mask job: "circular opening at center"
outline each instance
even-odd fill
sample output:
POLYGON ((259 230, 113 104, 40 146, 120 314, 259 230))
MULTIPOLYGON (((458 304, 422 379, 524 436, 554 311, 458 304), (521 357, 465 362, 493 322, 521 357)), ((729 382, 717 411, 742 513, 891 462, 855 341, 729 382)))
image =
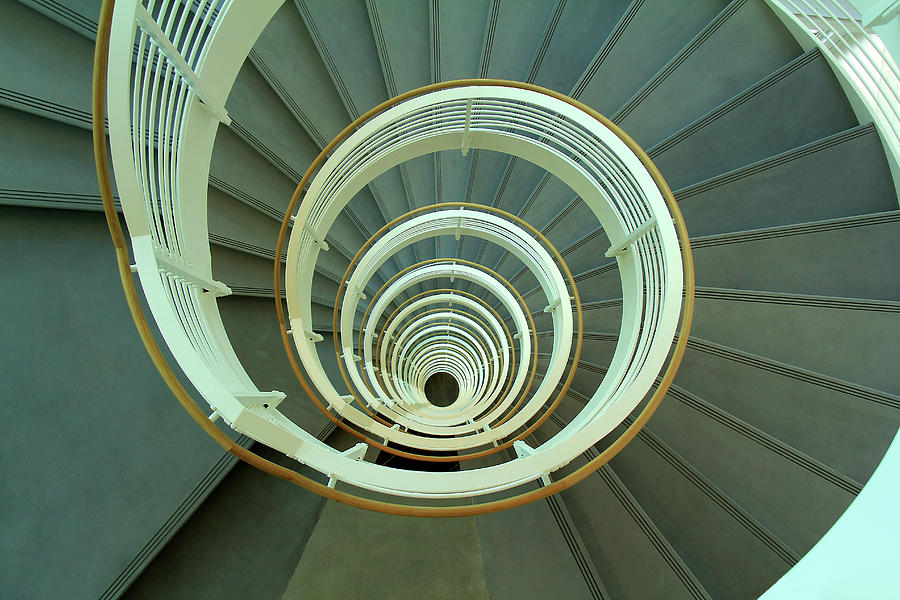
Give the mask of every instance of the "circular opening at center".
POLYGON ((424 392, 427 399, 432 405, 439 407, 446 407, 454 403, 458 397, 459 393, 459 386, 455 378, 449 374, 444 372, 432 374, 427 380, 424 387, 424 392))

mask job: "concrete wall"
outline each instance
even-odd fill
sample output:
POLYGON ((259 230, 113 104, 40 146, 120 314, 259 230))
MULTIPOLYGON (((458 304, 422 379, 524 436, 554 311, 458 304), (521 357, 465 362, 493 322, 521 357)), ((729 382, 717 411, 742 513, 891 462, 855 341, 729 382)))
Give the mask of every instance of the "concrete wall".
MULTIPOLYGON (((282 597, 325 504, 325 499, 240 462, 206 500, 202 508, 179 532, 122 597, 127 600, 230 599, 277 600, 282 597)), ((296 469, 296 463, 270 449, 256 445, 254 451, 269 459, 296 469)))
POLYGON ((5 507, 0 516, 0 584, 5 598, 96 598, 113 593, 128 581, 135 568, 151 557, 231 465, 220 448, 204 435, 179 407, 148 358, 132 323, 117 274, 113 250, 102 214, 2 206, 0 210, 0 231, 5 257, 0 263, 0 303, 4 316, 0 321, 0 424, 3 446, 0 452, 0 502, 5 507))

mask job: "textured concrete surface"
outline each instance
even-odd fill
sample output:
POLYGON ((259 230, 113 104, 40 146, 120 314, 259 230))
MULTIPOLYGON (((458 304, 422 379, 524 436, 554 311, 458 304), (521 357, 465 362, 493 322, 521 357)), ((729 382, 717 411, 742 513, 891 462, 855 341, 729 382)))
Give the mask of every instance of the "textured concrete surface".
POLYGON ((429 402, 439 407, 445 407, 450 405, 457 399, 459 392, 459 386, 455 379, 447 373, 434 373, 425 383, 425 395, 429 402))
POLYGON ((330 502, 326 506, 284 595, 282 600, 307 600, 328 599, 357 600, 380 599, 482 600, 489 598, 483 568, 477 528, 474 518, 438 519, 399 517, 374 513, 330 502))
POLYGON ((575 560, 571 543, 558 524, 547 500, 541 500, 524 506, 501 512, 477 517, 478 532, 481 545, 487 586, 492 600, 538 600, 557 597, 570 599, 591 598, 591 593, 575 560))
POLYGON ((0 456, 0 501, 5 508, 0 515, 0 585, 6 598, 98 598, 149 541, 222 456, 222 449, 206 437, 174 400, 143 348, 125 302, 103 214, 2 206, 0 210, 0 234, 4 254, 0 266, 0 303, 4 316, 0 320, 0 432, 5 444, 0 456), (26 576, 40 565, 41 577, 26 576))
MULTIPOLYGON (((124 600, 164 599, 171 600, 235 599, 274 600, 280 598, 295 566, 305 547, 324 503, 320 497, 244 463, 238 463, 191 519, 179 532, 123 596, 124 600)), ((256 444, 253 450, 268 459, 295 468, 296 464, 268 448, 256 444)))

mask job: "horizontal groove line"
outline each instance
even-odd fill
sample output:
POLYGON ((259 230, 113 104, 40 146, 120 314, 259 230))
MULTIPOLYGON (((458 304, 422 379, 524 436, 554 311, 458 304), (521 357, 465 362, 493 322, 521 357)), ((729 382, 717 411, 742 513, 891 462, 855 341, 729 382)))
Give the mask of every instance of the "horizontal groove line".
POLYGON ((440 52, 441 47, 440 36, 440 13, 439 8, 436 2, 430 2, 430 30, 431 34, 430 41, 432 76, 432 83, 436 83, 442 81, 441 73, 440 52))
POLYGON ((311 119, 288 91, 263 59, 256 51, 251 49, 248 57, 253 64, 298 121, 320 150, 325 147, 328 143, 319 131, 311 119))
MULTIPOLYGON (((618 269, 618 261, 612 261, 602 265, 573 276, 573 278, 576 284, 595 276, 602 275, 618 269)), ((540 291, 540 286, 536 286, 521 295, 526 298, 540 291)))
MULTIPOLYGON (((795 449, 791 446, 741 420, 713 404, 694 395, 675 384, 671 384, 667 394, 688 407, 758 444, 842 489, 855 495, 860 492, 862 485, 854 480, 795 449)), ((581 360, 578 365, 578 369, 605 375, 608 369, 601 365, 581 360)), ((659 384, 661 378, 657 377, 654 387, 659 384)), ((545 352, 539 356, 550 357, 545 352)), ((571 365, 573 360, 569 359, 566 364, 571 365)))
POLYGON ((782 305, 873 312, 900 313, 900 302, 895 301, 819 296, 769 292, 697 287, 695 293, 695 297, 701 299, 782 305))
POLYGON ((858 495, 862 488, 861 484, 849 478, 796 450, 787 444, 765 433, 709 403, 691 394, 678 386, 672 385, 667 394, 693 410, 745 437, 753 441, 759 445, 847 492, 858 495))
POLYGON ((793 60, 752 86, 682 129, 648 150, 647 153, 652 159, 657 157, 724 116, 750 101, 815 60, 823 58, 817 47, 793 60))
POLYGON ((630 5, 618 22, 611 33, 604 42, 586 70, 579 79, 579 80, 569 95, 573 98, 578 99, 588 86, 599 69, 637 14, 645 1, 643 0, 634 0, 630 5))
POLYGON ((691 242, 693 249, 697 249, 738 243, 742 243, 800 235, 879 225, 900 222, 900 211, 885 212, 807 223, 751 230, 742 232, 718 234, 696 238, 691 242))
POLYGON ((710 37, 749 0, 735 0, 720 13, 671 60, 640 90, 621 108, 613 115, 612 122, 619 123, 625 119, 633 110, 659 87, 665 79, 681 66, 710 37))
POLYGON ((760 161, 739 168, 683 188, 674 193, 676 200, 681 201, 710 190, 794 161, 854 139, 875 132, 874 124, 868 123, 827 137, 817 141, 786 151, 760 161))
MULTIPOLYGON (((117 597, 131 582, 143 568, 164 545, 167 540, 175 533, 199 505, 200 498, 205 497, 219 480, 226 475, 226 471, 238 462, 238 458, 229 453, 224 453, 213 466, 190 492, 185 499, 148 541, 145 545, 101 595, 100 599, 105 600, 117 597)), ((234 442, 238 445, 246 448, 252 444, 253 440, 245 435, 240 435, 234 442)))
POLYGON ((894 408, 900 410, 900 398, 887 393, 869 388, 789 365, 781 363, 762 357, 700 339, 692 336, 687 343, 687 348, 734 362, 835 391, 841 393, 894 408))
POLYGON ((575 561, 576 565, 593 597, 602 599, 603 597, 589 559, 586 555, 577 532, 572 526, 566 514, 566 510, 558 495, 550 495, 546 500, 552 514, 575 561))
POLYGON ((691 594, 697 599, 705 599, 709 598, 680 557, 662 533, 656 526, 627 488, 615 474, 614 470, 608 463, 595 472, 602 479, 614 496, 657 551, 660 556, 691 594))
POLYGON ((519 158, 513 155, 508 162, 507 167, 492 201, 491 206, 497 208, 499 205, 506 190, 513 171, 519 158))
MULTIPOLYGON (((274 298, 275 294, 273 288, 266 288, 247 286, 241 286, 231 285, 230 288, 234 295, 269 297, 274 298)), ((281 289, 281 296, 285 298, 285 291, 281 289)))
POLYGON ((680 572, 682 567, 675 558, 674 551, 652 521, 641 508, 639 504, 627 490, 626 486, 620 482, 617 477, 610 477, 612 469, 609 465, 605 465, 595 472, 607 486, 615 498, 632 519, 663 560, 681 580, 680 572))
POLYGON ((487 23, 482 52, 479 71, 481 78, 487 78, 494 38, 497 26, 497 22, 499 18, 500 0, 492 0, 487 23))
POLYGON ((543 176, 541 180, 532 192, 521 209, 518 211, 517 216, 524 219, 524 216, 533 206, 537 198, 545 188, 549 181, 551 176, 548 173, 543 176))
POLYGON ((83 123, 87 125, 92 125, 92 117, 91 113, 63 105, 58 103, 10 89, 0 87, 0 98, 4 98, 15 104, 29 107, 70 119, 83 123))
MULTIPOLYGON (((872 226, 900 222, 900 211, 888 211, 886 212, 833 219, 815 222, 781 226, 733 233, 717 234, 696 238, 691 241, 692 249, 698 249, 747 242, 838 230, 872 226)), ((591 277, 606 273, 619 265, 615 260, 574 276, 576 283, 583 281, 591 277)), ((540 287, 534 287, 522 295, 527 297, 537 292, 540 287)), ((598 235, 603 230, 598 230, 587 237, 598 235)), ((587 243, 586 239, 578 243, 587 243)))
MULTIPOLYGON (((467 176, 467 182, 465 198, 465 202, 472 202, 471 197, 473 189, 475 176, 477 171, 479 153, 477 149, 472 150, 472 157, 467 176)), ((461 248, 462 243, 458 244, 461 248)))
POLYGON ((97 24, 96 22, 84 16, 53 0, 30 0, 30 2, 58 15, 72 24, 77 26, 89 33, 92 37, 96 37, 97 24))
POLYGON ((296 5, 318 52, 337 90, 340 97, 352 119, 358 118, 360 114, 356 107, 335 63, 330 51, 321 34, 310 12, 305 0, 294 0, 296 5))
POLYGON ((539 44, 527 76, 524 80, 528 83, 534 83, 543 61, 557 28, 560 19, 565 7, 566 0, 557 0, 556 6, 539 44))
POLYGON ((590 242, 605 234, 603 227, 596 229, 591 232, 565 249, 560 253, 564 256, 567 256, 590 242))
POLYGON ((574 278, 576 282, 580 282, 591 277, 607 273, 614 270, 617 270, 618 266, 618 261, 612 261, 576 275, 574 278))
MULTIPOLYGON (((209 240, 211 243, 246 252, 275 261, 275 254, 273 250, 217 234, 209 234, 209 240)), ((282 256, 282 262, 286 261, 286 252, 282 256)))
POLYGON ((254 148, 254 149, 265 157, 296 184, 302 179, 302 175, 298 172, 247 129, 235 120, 231 121, 230 128, 254 148))
POLYGON ((558 213, 554 219, 543 228, 542 233, 547 234, 566 218, 577 206, 581 199, 581 198, 577 196, 571 201, 558 213))
POLYGON ((209 182, 212 186, 254 208, 280 222, 284 217, 284 213, 261 201, 232 185, 210 174, 209 182))
MULTIPOLYGON (((0 203, 8 204, 12 202, 24 204, 55 204, 77 208, 86 208, 102 209, 102 201, 99 195, 30 190, 0 189, 0 203)), ((113 197, 117 208, 121 208, 119 197, 113 197)))
POLYGON ((381 63, 385 83, 389 98, 397 95, 397 88, 384 35, 382 23, 378 12, 376 3, 370 0, 365 1, 366 6, 376 47, 376 51, 381 63))
MULTIPOLYGON (((729 497, 689 464, 678 454, 645 427, 637 435, 656 453, 687 479, 694 486, 739 523, 749 532, 780 558, 789 564, 794 566, 800 557, 790 549, 765 527, 740 507, 729 497)), ((630 426, 634 418, 630 416, 624 421, 630 426)))
MULTIPOLYGON (((518 161, 518 157, 512 156, 507 163, 504 174, 491 202, 491 206, 495 208, 498 207, 504 194, 514 168, 518 161)), ((475 262, 481 263, 487 247, 487 242, 482 240, 475 262)), ((506 256, 501 256, 502 261, 506 256)))
POLYGON ((582 310, 593 310, 604 309, 614 307, 622 306, 623 301, 620 297, 619 299, 612 299, 582 303, 582 310))

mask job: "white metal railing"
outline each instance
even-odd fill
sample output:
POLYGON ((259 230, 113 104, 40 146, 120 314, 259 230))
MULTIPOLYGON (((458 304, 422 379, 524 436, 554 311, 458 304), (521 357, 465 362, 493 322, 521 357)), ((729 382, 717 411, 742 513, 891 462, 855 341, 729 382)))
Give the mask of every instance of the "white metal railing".
MULTIPOLYGON (((287 299, 292 331, 310 331, 312 269, 322 248, 314 240, 324 238, 342 209, 358 191, 385 170, 413 157, 442 150, 480 148, 515 154, 548 169, 578 193, 592 209, 614 244, 610 251, 620 261, 625 311, 619 344, 609 374, 588 405, 561 433, 531 454, 497 466, 438 476, 432 473, 393 473, 357 463, 331 475, 360 487, 409 496, 446 497, 503 490, 551 472, 573 459, 619 424, 646 394, 672 343, 681 305, 682 279, 680 252, 671 218, 654 181, 628 147, 606 127, 569 104, 538 92, 499 86, 461 86, 415 96, 372 117, 337 147, 313 179, 294 220, 308 225, 292 229, 287 255, 287 299)), ((394 394, 393 425, 376 421, 349 404, 323 370, 313 343, 304 335, 293 339, 306 373, 327 404, 378 439, 434 450, 476 448, 509 435, 535 414, 523 409, 497 430, 488 427, 460 437, 425 437, 415 433, 426 429, 420 420, 405 419, 395 402, 409 391, 388 386, 366 390, 362 374, 373 365, 361 363, 369 349, 356 350, 341 341, 341 358, 356 388, 371 406, 379 406, 379 399, 394 394)), ((380 265, 403 246, 432 235, 496 235, 495 241, 515 252, 515 236, 495 222, 484 228, 474 226, 480 218, 464 210, 421 215, 395 229, 365 251, 349 280, 340 315, 340 335, 348 340, 354 332, 360 291, 380 265)), ((532 397, 534 408, 544 404, 566 362, 571 333, 560 325, 570 303, 564 282, 542 286, 555 324, 554 353, 546 386, 532 397)), ((405 347, 401 343, 381 366, 406 382, 413 371, 399 362, 405 347)), ((540 283, 553 261, 544 255, 532 269, 540 283)), ((523 254, 526 264, 535 257, 523 254)))
MULTIPOLYGON (((537 412, 550 397, 563 374, 565 358, 569 356, 573 330, 572 309, 566 282, 547 251, 527 232, 495 215, 472 209, 456 209, 420 214, 401 225, 397 225, 368 249, 357 265, 348 283, 348 289, 357 289, 376 272, 388 258, 406 246, 423 238, 451 234, 455 231, 464 235, 484 238, 508 249, 533 271, 547 298, 554 299, 565 298, 565 303, 559 302, 552 314, 556 342, 553 348, 553 367, 534 396, 515 418, 508 421, 502 428, 469 436, 461 435, 467 428, 447 430, 445 423, 428 427, 429 415, 420 413, 419 418, 409 420, 392 413, 403 426, 418 427, 422 433, 459 436, 452 439, 420 439, 419 446, 430 449, 457 450, 492 442, 513 432, 537 412)), ((373 394, 365 388, 360 370, 345 351, 343 358, 353 383, 370 405, 377 405, 377 397, 390 397, 399 402, 395 390, 378 390, 373 394)), ((359 295, 347 294, 342 302, 339 340, 352 338, 359 295)), ((475 399, 472 405, 459 409, 457 417, 461 422, 476 415, 481 407, 495 398, 489 394, 475 399)), ((373 433, 390 440, 407 445, 415 441, 409 434, 372 426, 373 433)), ((399 339, 391 360, 380 364, 395 371, 401 345, 399 339)), ((339 411, 360 427, 363 415, 337 407, 339 411)), ((498 420, 506 403, 500 404, 487 422, 498 420)), ((468 430, 475 431, 482 424, 470 424, 468 430)), ((350 342, 339 342, 339 347, 346 348, 350 342)), ((392 298, 402 289, 395 288, 392 298)), ((367 348, 362 348, 363 356, 367 356, 367 348)))
MULTIPOLYGON (((854 95, 862 103, 864 111, 872 120, 881 138, 896 179, 900 179, 900 71, 894 58, 876 34, 862 23, 860 14, 849 0, 766 0, 776 12, 795 24, 812 39, 844 82, 848 95, 854 95)), ((897 185, 900 191, 900 180, 897 185)))
MULTIPOLYGON (((493 410, 498 414, 502 414, 514 403, 520 392, 527 394, 530 388, 525 387, 532 350, 532 340, 529 334, 529 323, 521 305, 517 302, 512 293, 487 273, 472 266, 458 264, 450 259, 416 268, 400 277, 379 296, 368 322, 364 327, 363 351, 366 359, 365 366, 369 381, 377 385, 373 365, 374 355, 378 352, 378 365, 388 366, 388 344, 381 344, 382 339, 390 339, 415 307, 452 298, 456 305, 466 305, 466 300, 474 305, 475 301, 456 294, 438 294, 423 298, 383 325, 377 345, 372 343, 375 338, 374 325, 385 308, 404 290, 430 279, 454 277, 474 283, 499 299, 505 310, 511 314, 520 342, 519 352, 521 357, 515 379, 505 392, 506 396, 493 410)), ((490 402, 492 398, 486 398, 466 410, 460 410, 455 417, 441 420, 441 424, 448 433, 462 433, 466 429, 454 430, 453 426, 474 418, 473 424, 479 422, 477 412, 482 404, 490 402)), ((417 415, 405 415, 423 426, 429 423, 417 415)), ((390 379, 382 379, 391 392, 398 393, 390 379)), ((508 346, 512 357, 512 339, 509 344, 500 347, 504 354, 508 346)), ((490 320, 495 320, 494 315, 489 315, 490 320)), ((390 372, 383 368, 382 373, 390 372)))
MULTIPOLYGON (((387 320, 383 326, 385 338, 392 339, 398 326, 420 309, 437 305, 447 305, 449 310, 456 306, 468 309, 468 313, 475 316, 492 328, 496 341, 495 348, 500 360, 500 378, 505 379, 514 362, 509 359, 513 356, 512 339, 507 339, 507 333, 497 316, 491 313, 486 306, 471 298, 459 294, 447 293, 436 293, 419 299, 409 304, 394 318, 387 320)), ((373 323, 377 323, 384 309, 376 306, 365 330, 363 346, 364 356, 364 364, 369 385, 374 387, 379 385, 379 380, 374 370, 372 359, 375 348, 373 348, 374 330, 373 323)), ((510 401, 518 395, 527 376, 528 364, 527 360, 520 360, 514 383, 505 391, 506 399, 510 401)), ((459 406, 454 414, 428 415, 434 419, 440 419, 442 425, 448 426, 463 422, 473 416, 468 414, 467 407, 459 406)), ((480 401, 475 401, 470 410, 476 411, 484 404, 490 406, 496 398, 491 394, 480 401)), ((387 343, 381 349, 379 364, 386 365, 387 343)), ((425 422, 413 413, 407 416, 421 424, 425 422)), ((524 317, 519 309, 512 314, 517 314, 524 324, 524 317)), ((397 290, 386 290, 385 296, 393 296, 397 290)), ((385 381, 385 389, 396 394, 396 390, 390 389, 390 384, 385 381)), ((520 354, 530 357, 530 351, 523 348, 520 354)), ((437 265, 421 267, 425 269, 440 269, 437 265)), ((496 410, 505 409, 501 404, 496 410)), ((384 305, 380 298, 379 304, 384 305)))
MULTIPOLYGON (((222 324, 215 298, 232 293, 228 286, 213 279, 210 266, 205 204, 208 167, 217 123, 230 121, 223 104, 234 77, 222 76, 223 69, 209 57, 223 20, 239 18, 248 10, 228 0, 191 2, 166 0, 151 0, 145 5, 133 0, 118 0, 115 7, 110 41, 108 106, 110 147, 122 206, 129 227, 135 264, 149 305, 171 352, 214 411, 231 422, 243 408, 265 405, 276 406, 285 396, 280 392, 260 392, 250 379, 235 355, 222 324), (195 169, 196 162, 207 164, 204 169, 195 169), (203 76, 209 70, 217 74, 213 77, 203 76)), ((248 46, 256 38, 251 28, 232 42, 248 46)))
MULTIPOLYGON (((215 298, 230 293, 228 286, 212 278, 206 220, 206 188, 215 133, 220 124, 231 122, 224 101, 252 44, 282 2, 271 0, 258 2, 161 0, 118 0, 111 15, 107 48, 109 140, 135 263, 148 304, 171 352, 218 419, 328 476, 327 488, 295 473, 289 478, 332 498, 402 514, 414 514, 408 506, 374 503, 332 491, 338 481, 388 495, 415 498, 465 498, 513 489, 547 477, 606 435, 643 399, 660 370, 673 341, 685 285, 692 303, 692 278, 682 278, 682 256, 691 256, 681 223, 683 254, 669 210, 678 211, 671 194, 645 154, 610 123, 563 97, 506 81, 491 85, 443 85, 444 89, 413 95, 374 114, 336 148, 314 178, 296 216, 288 250, 288 303, 295 347, 315 386, 332 410, 354 415, 322 370, 311 320, 312 273, 334 220, 358 190, 387 169, 422 154, 454 148, 465 154, 472 148, 506 151, 542 166, 567 183, 589 205, 608 234, 620 266, 626 307, 620 341, 608 376, 583 413, 549 443, 495 466, 454 473, 410 472, 361 461, 359 450, 336 452, 279 412, 280 392, 259 392, 238 361, 221 323, 215 298)), ((549 389, 530 390, 537 361, 536 333, 528 306, 494 275, 450 260, 411 271, 385 289, 374 320, 359 325, 365 345, 347 344, 343 356, 359 390, 374 387, 366 402, 394 425, 382 425, 377 416, 357 424, 385 443, 371 442, 386 450, 389 440, 433 451, 507 446, 550 397, 549 389), (499 299, 515 324, 514 337, 492 306, 437 297, 421 302, 392 322, 388 343, 376 352, 371 346, 378 320, 390 302, 410 284, 447 275, 479 282, 499 299), (461 384, 456 405, 443 412, 425 404, 422 388, 429 375, 449 371, 461 384), (386 372, 376 373, 376 359, 386 372)), ((576 286, 563 262, 568 283, 546 250, 501 218, 471 210, 441 211, 398 227, 361 256, 346 290, 338 334, 352 341, 359 302, 372 274, 396 249, 431 235, 478 235, 506 246, 528 264, 544 291, 555 334, 546 381, 558 383, 572 344, 572 305, 580 316, 576 286)), ((249 456, 220 439, 218 430, 191 410, 164 359, 157 365, 181 402, 215 439, 243 458, 249 456)), ((273 473, 279 469, 256 457, 248 460, 273 473)), ((571 372, 551 407, 555 408, 572 379, 571 372)), ((524 491, 515 502, 538 497, 534 491, 524 491)), ((579 319, 575 363, 581 346, 579 319)), ((131 280, 125 268, 126 295, 131 280)))

